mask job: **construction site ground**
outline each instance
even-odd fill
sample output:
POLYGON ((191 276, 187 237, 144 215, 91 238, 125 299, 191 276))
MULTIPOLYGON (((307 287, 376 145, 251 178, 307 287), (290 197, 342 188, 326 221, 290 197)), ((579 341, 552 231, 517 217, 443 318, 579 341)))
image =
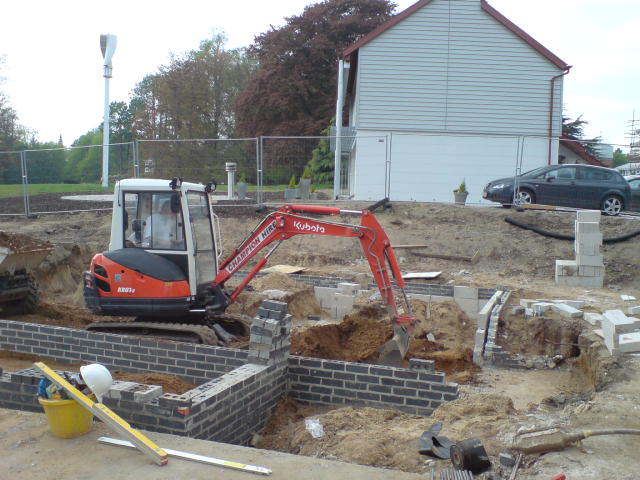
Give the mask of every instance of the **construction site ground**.
MULTIPOLYGON (((426 283, 510 289, 512 294, 503 315, 501 343, 508 351, 525 355, 561 355, 565 359, 554 368, 515 370, 476 367, 471 360, 475 325, 454 302, 412 302, 419 322, 409 356, 434 359, 438 370, 447 372, 447 380, 461 383, 461 398, 439 408, 429 419, 387 410, 355 407, 333 408, 302 405, 284 398, 266 429, 254 438, 257 450, 153 434, 170 448, 195 452, 202 445, 206 454, 281 469, 319 473, 317 478, 358 478, 359 473, 332 473, 319 458, 379 467, 371 478, 400 478, 400 471, 422 473, 449 467, 450 463, 417 454, 417 438, 436 421, 443 422, 443 434, 455 441, 478 436, 492 457, 506 450, 518 426, 563 424, 573 429, 617 427, 640 428, 640 357, 631 354, 614 360, 603 352, 597 373, 586 367, 575 344, 580 333, 592 327, 582 320, 567 320, 550 313, 534 321, 509 313, 521 298, 585 300, 585 311, 600 312, 640 304, 621 301, 621 294, 640 297, 640 237, 602 247, 606 269, 604 289, 562 287, 554 284, 554 260, 574 257, 572 242, 553 239, 509 225, 503 219, 508 216, 552 232, 573 234, 574 212, 517 211, 500 208, 395 202, 390 210, 375 212, 394 245, 428 245, 420 249, 397 249, 403 272, 442 271, 439 277, 426 283), (325 435, 315 440, 305 428, 304 419, 317 416, 323 426, 325 435), (429 258, 429 254, 457 256, 459 260, 429 258), (274 451, 299 454, 294 458, 274 451)), ((107 249, 110 229, 110 212, 44 215, 37 218, 0 217, 0 231, 23 234, 55 245, 52 253, 36 273, 43 303, 35 314, 3 318, 81 328, 97 318, 83 308, 81 277, 94 253, 107 249)), ((276 296, 288 301, 294 318, 292 353, 353 361, 375 361, 377 346, 387 340, 391 332, 380 305, 365 296, 357 298, 354 310, 342 323, 332 319, 316 302, 311 289, 281 274, 272 274, 252 281, 253 291, 244 293, 230 310, 254 316, 261 299, 276 296)), ((59 440, 48 434, 44 415, 2 410, 0 414, 3 478, 45 478, 49 472, 43 467, 59 455, 64 459, 63 476, 72 477, 85 474, 105 479, 115 464, 125 466, 142 478, 160 478, 166 471, 148 463, 145 459, 115 447, 95 446, 96 431, 75 440, 59 440)), ((582 450, 574 447, 537 457, 527 457, 516 478, 546 480, 564 472, 569 479, 637 479, 639 437, 602 436, 584 440, 582 450)), ((302 235, 283 243, 270 259, 269 265, 286 264, 306 267, 305 273, 363 279, 370 271, 358 243, 350 239, 302 235)), ((250 207, 219 207, 224 253, 238 245, 265 213, 257 213, 250 207)), ((178 393, 193 387, 179 378, 148 373, 114 372, 114 377, 163 386, 168 391, 178 393)), ((605 238, 617 237, 640 229, 638 219, 603 217, 600 225, 605 238)), ((0 351, 0 365, 7 372, 30 366, 36 358, 0 351)), ((198 471, 182 470, 175 476, 213 475, 212 467, 194 466, 198 471)), ((358 222, 358 217, 343 217, 341 221, 358 222)), ((52 364, 71 371, 78 366, 52 364)), ((349 203, 349 210, 367 206, 349 203)))

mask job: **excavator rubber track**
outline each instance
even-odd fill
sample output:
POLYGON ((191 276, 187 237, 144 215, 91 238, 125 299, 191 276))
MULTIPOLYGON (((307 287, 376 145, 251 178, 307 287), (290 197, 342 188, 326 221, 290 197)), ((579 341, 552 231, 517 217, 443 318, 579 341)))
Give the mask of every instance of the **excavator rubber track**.
POLYGON ((149 336, 169 340, 210 345, 224 345, 212 329, 206 326, 202 325, 179 323, 123 321, 107 322, 95 322, 87 326, 86 330, 110 333, 137 336, 149 336))

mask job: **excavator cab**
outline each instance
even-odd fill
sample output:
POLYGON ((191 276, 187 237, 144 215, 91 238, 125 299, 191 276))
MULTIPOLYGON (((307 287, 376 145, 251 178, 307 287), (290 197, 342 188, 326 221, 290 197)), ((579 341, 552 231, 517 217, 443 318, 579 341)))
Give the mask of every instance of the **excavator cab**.
POLYGON ((202 313, 208 290, 218 271, 218 263, 221 249, 217 217, 212 212, 208 186, 178 180, 126 179, 117 183, 114 192, 112 223, 109 250, 93 257, 90 271, 85 273, 85 298, 88 307, 96 313, 104 315, 150 316, 182 316, 192 313, 202 313))

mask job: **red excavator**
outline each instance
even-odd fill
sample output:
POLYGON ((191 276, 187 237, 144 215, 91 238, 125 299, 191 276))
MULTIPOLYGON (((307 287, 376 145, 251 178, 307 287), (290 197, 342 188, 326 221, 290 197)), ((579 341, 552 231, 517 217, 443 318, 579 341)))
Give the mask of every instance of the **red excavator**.
POLYGON ((117 319, 91 324, 88 329, 124 333, 148 333, 213 344, 229 341, 234 335, 247 335, 250 321, 224 312, 266 264, 281 242, 297 235, 318 235, 352 237, 359 240, 393 324, 394 337, 381 348, 380 363, 399 364, 406 354, 414 324, 410 304, 404 292, 404 281, 388 237, 372 213, 367 210, 349 210, 326 206, 286 204, 268 215, 224 261, 220 261, 222 249, 217 216, 213 213, 210 194, 215 190, 215 184, 204 185, 174 180, 128 179, 119 181, 115 186, 109 250, 93 257, 90 270, 84 273, 84 293, 87 307, 95 313, 103 316, 136 317, 134 322, 117 319), (266 247, 271 247, 234 290, 226 288, 225 283, 266 247), (362 219, 359 225, 331 221, 307 216, 356 215, 362 219), (392 278, 402 298, 402 306, 397 303, 392 278))

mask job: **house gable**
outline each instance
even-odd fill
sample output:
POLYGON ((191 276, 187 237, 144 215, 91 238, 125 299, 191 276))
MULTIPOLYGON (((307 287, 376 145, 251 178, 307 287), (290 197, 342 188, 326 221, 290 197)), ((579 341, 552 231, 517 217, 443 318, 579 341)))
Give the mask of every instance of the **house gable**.
MULTIPOLYGON (((550 80, 568 67, 565 63, 500 14, 483 0, 421 0, 376 29, 343 52, 352 63, 350 71, 352 113, 352 125, 365 130, 464 132, 489 134, 548 135, 549 126, 550 80)), ((562 82, 560 77, 556 82, 553 109, 556 114, 553 119, 554 134, 559 134, 562 82)))

